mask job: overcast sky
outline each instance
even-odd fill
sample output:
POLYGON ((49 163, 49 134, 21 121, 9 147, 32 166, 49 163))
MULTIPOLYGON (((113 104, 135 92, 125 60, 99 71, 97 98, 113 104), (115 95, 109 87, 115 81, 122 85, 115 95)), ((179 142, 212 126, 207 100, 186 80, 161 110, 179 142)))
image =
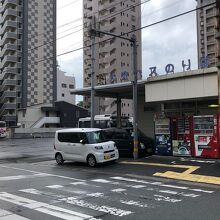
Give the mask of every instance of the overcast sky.
MULTIPOLYGON (((187 63, 189 58, 191 61, 191 69, 197 69, 197 46, 196 23, 196 14, 194 12, 144 29, 142 31, 142 71, 143 79, 147 78, 150 72, 149 68, 155 66, 157 67, 157 73, 161 75, 165 74, 165 68, 167 64, 173 64, 176 72, 182 71, 182 59, 187 63)), ((61 69, 69 75, 74 75, 76 79, 76 88, 83 88, 83 50, 79 50, 65 55, 59 56, 59 55, 82 47, 83 45, 82 19, 83 15, 83 0, 57 0, 57 53, 58 57, 57 59, 61 69)), ((142 27, 178 14, 182 13, 196 8, 196 0, 153 0, 142 4, 142 27)), ((83 98, 81 97, 77 97, 77 102, 83 98)))

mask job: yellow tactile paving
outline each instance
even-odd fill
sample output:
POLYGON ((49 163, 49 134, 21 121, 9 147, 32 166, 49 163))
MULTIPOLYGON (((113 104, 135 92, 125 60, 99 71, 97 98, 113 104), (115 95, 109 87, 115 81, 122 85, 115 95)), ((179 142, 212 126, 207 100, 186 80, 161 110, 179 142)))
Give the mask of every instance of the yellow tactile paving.
POLYGON ((155 176, 168 178, 182 180, 195 182, 213 184, 220 185, 220 177, 209 176, 194 174, 191 173, 200 168, 199 166, 195 166, 179 165, 162 164, 158 163, 154 163, 136 162, 127 162, 125 161, 120 163, 128 164, 154 166, 164 167, 175 168, 180 168, 185 169, 187 170, 181 173, 177 172, 167 171, 163 173, 158 172, 152 175, 154 175, 155 176))

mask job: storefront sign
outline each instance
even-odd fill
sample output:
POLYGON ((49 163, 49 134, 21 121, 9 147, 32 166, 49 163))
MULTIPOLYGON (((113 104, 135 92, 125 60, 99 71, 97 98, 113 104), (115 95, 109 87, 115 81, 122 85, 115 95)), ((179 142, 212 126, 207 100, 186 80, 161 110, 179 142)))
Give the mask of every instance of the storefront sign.
MULTIPOLYGON (((183 60, 182 59, 182 64, 183 72, 191 70, 191 61, 189 58, 187 63, 183 60)), ((169 73, 173 74, 175 72, 175 68, 173 64, 169 63, 171 64, 167 64, 165 67, 165 70, 166 74, 171 74, 169 73)), ((157 72, 157 67, 155 66, 148 68, 150 69, 150 73, 149 76, 151 77, 160 75, 157 72)))

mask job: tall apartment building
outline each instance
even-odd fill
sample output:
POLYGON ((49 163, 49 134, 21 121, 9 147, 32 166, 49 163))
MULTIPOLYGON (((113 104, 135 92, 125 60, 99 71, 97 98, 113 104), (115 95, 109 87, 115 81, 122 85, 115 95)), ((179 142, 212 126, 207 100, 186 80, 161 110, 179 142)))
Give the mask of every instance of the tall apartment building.
POLYGON ((16 125, 17 111, 18 109, 42 103, 53 103, 56 98, 56 70, 56 0, 33 0, 29 1, 25 0, 0 0, 0 119, 6 121, 9 127, 16 125))
MULTIPOLYGON (((88 48, 84 48, 84 87, 91 87, 91 65, 92 61, 91 52, 91 48, 86 46, 88 46, 92 44, 88 31, 93 18, 95 17, 97 29, 117 35, 125 34, 125 37, 130 38, 135 33, 138 45, 138 70, 141 70, 141 31, 137 31, 132 33, 126 34, 127 33, 140 27, 141 25, 141 7, 140 0, 83 0, 83 13, 84 17, 83 21, 84 25, 84 47, 88 48)), ((110 37, 106 35, 101 35, 100 38, 96 37, 95 56, 95 85, 101 85, 117 83, 128 81, 131 81, 133 77, 132 66, 132 50, 130 42, 116 37, 110 37)), ((99 98, 96 102, 95 107, 96 107, 95 114, 116 113, 116 100, 107 98, 99 98)), ((133 111, 132 108, 132 101, 126 100, 122 100, 122 115, 131 116, 133 111)), ((90 108, 90 97, 84 97, 84 103, 86 108, 90 108)))
MULTIPOLYGON (((198 60, 199 68, 216 66, 218 62, 218 57, 220 57, 220 52, 218 44, 218 40, 220 36, 219 33, 219 9, 216 8, 216 4, 212 4, 211 6, 205 7, 201 9, 197 10, 197 33, 198 55, 198 60)), ((197 0, 197 7, 199 8, 205 5, 216 2, 216 0, 197 0)))

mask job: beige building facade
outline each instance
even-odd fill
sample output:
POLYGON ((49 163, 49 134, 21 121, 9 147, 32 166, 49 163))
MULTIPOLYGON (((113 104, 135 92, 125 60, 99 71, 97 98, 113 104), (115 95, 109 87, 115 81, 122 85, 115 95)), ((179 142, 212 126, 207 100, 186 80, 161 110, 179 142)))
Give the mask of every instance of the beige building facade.
MULTIPOLYGON (((138 47, 138 77, 141 78, 141 31, 133 31, 141 27, 141 0, 128 0, 124 1, 114 0, 109 1, 105 0, 97 1, 99 0, 83 0, 83 13, 84 17, 83 21, 84 25, 84 48, 84 81, 83 83, 84 87, 91 87, 91 75, 92 53, 90 45, 92 44, 91 39, 88 32, 93 18, 95 17, 97 29, 117 35, 123 35, 128 38, 132 38, 132 34, 136 36, 138 47)), ((105 35, 101 35, 100 37, 96 37, 95 44, 95 85, 99 85, 114 84, 123 82, 132 81, 133 77, 132 66, 132 48, 130 42, 116 37, 112 37, 105 35)), ((96 98, 95 110, 95 114, 116 114, 117 110, 116 108, 117 104, 115 99, 107 98, 96 98)), ((132 100, 122 100, 121 104, 122 108, 122 115, 127 116, 132 116, 132 100)), ((84 97, 84 107, 90 108, 91 102, 90 97, 84 97)))

